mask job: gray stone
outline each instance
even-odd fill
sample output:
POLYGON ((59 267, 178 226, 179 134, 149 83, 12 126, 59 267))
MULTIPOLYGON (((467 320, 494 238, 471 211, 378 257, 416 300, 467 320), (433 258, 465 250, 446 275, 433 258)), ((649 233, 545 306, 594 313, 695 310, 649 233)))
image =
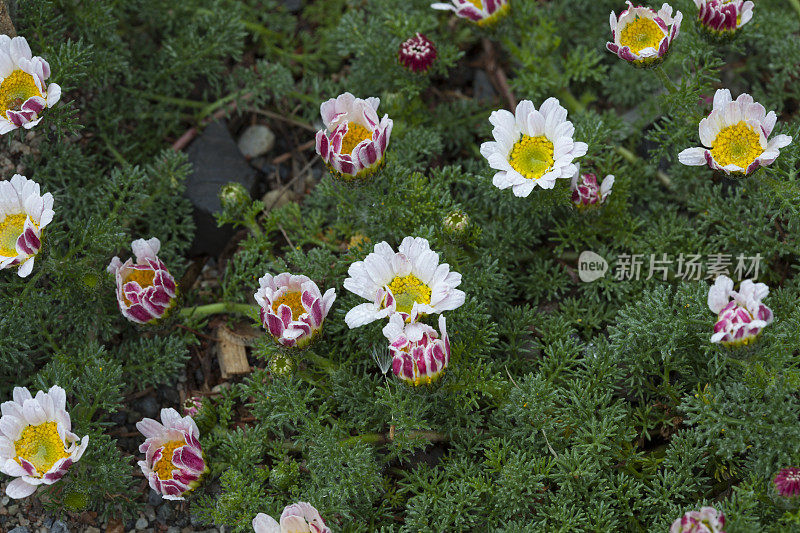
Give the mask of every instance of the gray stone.
POLYGON ((162 503, 163 503, 163 499, 161 495, 154 490, 150 489, 150 491, 147 504, 153 507, 156 507, 162 503))
POLYGON ((9 506, 7 510, 9 515, 16 515, 19 509, 19 505, 18 504, 14 504, 9 506))
POLYGON ((21 526, 17 526, 9 531, 8 533, 30 533, 29 529, 27 527, 21 526))
POLYGON ((135 526, 136 530, 142 530, 146 529, 148 525, 148 521, 145 517, 140 517, 136 522, 135 526))
POLYGON ((481 69, 476 69, 474 74, 473 85, 473 95, 476 100, 481 101, 493 100, 497 94, 486 72, 481 69))
POLYGON ((284 0, 283 4, 290 13, 296 13, 300 11, 302 7, 302 0, 284 0))
POLYGON ((275 144, 276 136, 269 127, 259 124, 249 126, 242 134, 237 144, 240 151, 248 160, 265 154, 272 150, 275 144))
POLYGON ((152 523, 156 518, 156 510, 151 507, 146 507, 144 511, 145 513, 145 517, 147 518, 148 522, 152 523))
POLYGON ((168 528, 166 533, 180 533, 181 529, 180 528, 175 526, 172 526, 168 528))
POLYGON ((221 187, 230 182, 240 183, 252 196, 256 182, 256 171, 241 154, 236 143, 230 134, 224 122, 217 121, 209 124, 201 134, 187 149, 188 160, 192 165, 192 172, 187 179, 185 195, 194 206, 195 238, 192 246, 189 251, 190 256, 208 254, 216 257, 223 250, 235 232, 230 224, 219 229, 213 215, 222 211, 218 195, 221 187))
POLYGON ((101 530, 98 528, 91 526, 90 526, 86 528, 83 533, 101 533, 101 530))
POLYGON ((50 533, 70 533, 69 529, 67 525, 64 521, 58 520, 54 522, 50 528, 50 533))
POLYGON ((171 506, 167 504, 163 504, 157 509, 156 518, 159 523, 165 525, 172 522, 172 518, 174 514, 174 512, 171 506))
POLYGON ((146 417, 151 418, 157 418, 160 412, 160 406, 157 400, 152 396, 145 396, 134 403, 134 408, 140 412, 146 417))

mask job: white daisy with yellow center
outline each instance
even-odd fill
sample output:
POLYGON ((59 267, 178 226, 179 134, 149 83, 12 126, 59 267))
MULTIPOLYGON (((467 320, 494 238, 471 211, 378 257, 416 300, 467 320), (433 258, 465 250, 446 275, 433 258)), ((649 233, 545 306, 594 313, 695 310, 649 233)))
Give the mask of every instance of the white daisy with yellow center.
POLYGON ((351 329, 400 312, 405 321, 415 321, 419 315, 437 313, 455 309, 463 305, 465 298, 464 292, 455 288, 461 283, 461 273, 451 272, 448 263, 439 264, 439 255, 431 250, 427 240, 419 237, 405 237, 396 253, 386 241, 376 244, 373 251, 364 260, 353 263, 348 270, 349 277, 344 282, 344 288, 370 301, 356 306, 347 313, 345 320, 351 329))
POLYGON ((673 8, 665 2, 658 12, 650 8, 641 6, 635 6, 628 0, 628 8, 617 17, 612 10, 609 21, 612 34, 612 41, 606 44, 607 49, 619 57, 639 67, 650 67, 661 63, 668 53, 671 42, 677 37, 682 19, 682 13, 678 10, 673 17, 673 8))
POLYGON ((298 502, 298 503, 287 506, 282 513, 279 522, 270 516, 260 512, 253 520, 252 525, 255 533, 330 533, 331 531, 324 522, 319 512, 311 504, 304 502, 298 502))
POLYGON ((685 149, 679 155, 679 162, 689 166, 708 166, 712 169, 722 171, 728 174, 748 175, 760 168, 774 162, 780 154, 779 149, 789 145, 793 139, 789 136, 781 134, 768 139, 778 119, 774 111, 767 113, 762 105, 754 101, 749 94, 743 93, 734 102, 728 89, 719 89, 715 94, 711 114, 699 122, 699 136, 703 146, 685 149))
POLYGON ((39 184, 18 174, 7 181, 0 181, 0 270, 17 267, 17 272, 20 277, 27 277, 33 269, 35 257, 41 248, 41 230, 51 222, 54 216, 53 205, 53 197, 49 192, 41 196, 39 184))
POLYGON ((480 26, 491 25, 495 23, 507 13, 510 7, 509 0, 451 0, 450 2, 442 3, 435 3, 431 4, 432 9, 453 11, 458 17, 466 19, 480 26))
POLYGON ((40 391, 33 398, 27 388, 15 387, 13 391, 13 401, 4 402, 0 407, 2 414, 0 418, 0 472, 16 478, 7 485, 6 492, 9 497, 17 499, 26 497, 34 493, 39 484, 49 485, 59 481, 71 466, 80 459, 88 445, 88 435, 81 439, 71 431, 71 419, 66 410, 66 393, 60 386, 52 386, 48 392, 40 391))
POLYGON ((50 75, 49 63, 40 57, 33 56, 29 45, 24 37, 10 37, 6 35, 0 35, 0 135, 21 127, 29 129, 38 124, 41 119, 38 115, 45 109, 54 106, 61 98, 61 89, 59 85, 52 83, 46 85, 45 81, 50 75))
POLYGON ((567 119, 567 110, 554 98, 547 98, 538 111, 530 100, 523 100, 516 106, 515 115, 506 110, 493 111, 489 119, 494 128, 492 133, 495 141, 482 143, 480 150, 492 168, 499 171, 493 176, 493 184, 500 189, 511 188, 515 196, 527 197, 536 186, 546 189, 553 188, 557 179, 562 178, 570 179, 578 170, 573 160, 586 154, 587 143, 573 141, 574 125, 567 119))

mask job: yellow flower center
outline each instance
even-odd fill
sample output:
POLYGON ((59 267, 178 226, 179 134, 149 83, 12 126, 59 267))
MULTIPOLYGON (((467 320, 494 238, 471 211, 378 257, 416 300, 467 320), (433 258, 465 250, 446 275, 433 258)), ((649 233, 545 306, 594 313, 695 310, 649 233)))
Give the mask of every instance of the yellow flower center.
POLYGON ((162 449, 162 456, 153 464, 153 470, 161 480, 168 480, 173 478, 172 472, 175 467, 172 461, 173 454, 176 449, 183 446, 187 443, 184 440, 168 441, 162 449))
POLYGON ((292 314, 292 320, 297 320, 299 316, 306 312, 306 311, 302 304, 301 299, 302 295, 300 291, 291 291, 283 294, 274 301, 272 306, 273 310, 277 313, 279 306, 283 304, 288 306, 291 310, 292 314))
POLYGON ((632 52, 637 54, 642 50, 649 47, 658 49, 659 45, 665 34, 658 24, 649 18, 641 17, 637 15, 633 21, 629 23, 620 31, 619 42, 621 46, 628 46, 632 52))
MULTIPOLYGON (((155 274, 154 270, 147 269, 143 270, 133 269, 127 274, 123 280, 123 285, 129 282, 137 282, 141 288, 144 289, 153 285, 155 274)), ((123 293, 123 298, 128 306, 132 304, 123 293)))
POLYGON ((62 459, 70 456, 65 450, 65 446, 58 433, 56 421, 49 421, 35 426, 29 425, 22 432, 18 440, 14 443, 17 462, 22 465, 20 458, 28 461, 35 467, 40 477, 49 471, 55 463, 62 459))
POLYGON ((510 165, 525 178, 535 180, 541 178, 547 171, 551 169, 554 163, 554 148, 552 142, 544 136, 531 137, 523 134, 522 137, 513 147, 510 154, 509 161, 510 165))
POLYGON ((415 302, 426 304, 430 303, 432 290, 413 274, 402 277, 395 277, 388 285, 396 301, 396 310, 405 313, 409 313, 412 309, 415 302))
POLYGON ((0 115, 6 117, 6 111, 10 109, 18 111, 23 103, 32 96, 42 96, 35 83, 33 76, 18 69, 14 71, 0 83, 0 115))
POLYGON ((469 0, 469 2, 473 4, 477 9, 483 9, 483 5, 482 0, 469 0))
POLYGON ((17 240, 23 232, 24 228, 24 224, 27 218, 27 214, 15 214, 6 216, 3 220, 0 220, 0 256, 9 257, 13 257, 17 256, 16 245, 17 240))
POLYGON ((758 133, 743 120, 721 130, 712 144, 712 156, 717 163, 722 166, 733 164, 745 169, 757 159, 763 152, 758 133))
POLYGON ((348 130, 342 139, 341 152, 343 154, 350 154, 357 145, 362 141, 366 139, 372 139, 372 132, 362 125, 352 122, 348 123, 348 130))

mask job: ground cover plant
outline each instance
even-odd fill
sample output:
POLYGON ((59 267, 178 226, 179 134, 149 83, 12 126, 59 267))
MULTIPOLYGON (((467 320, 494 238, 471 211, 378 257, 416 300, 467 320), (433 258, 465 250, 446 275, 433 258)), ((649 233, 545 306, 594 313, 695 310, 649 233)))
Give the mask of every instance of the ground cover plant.
POLYGON ((613 1, 454 0, 450 3, 331 0, 316 2, 257 0, 116 1, 28 0, 0 3, 0 418, 1 531, 45 517, 62 520, 73 531, 221 527, 229 531, 737 531, 800 531, 800 415, 798 237, 800 229, 800 2, 689 0, 639 6, 613 1), (230 345, 235 345, 245 369, 230 370, 230 345), (159 518, 137 523, 157 501, 159 518), (254 152, 245 139, 255 132, 263 146, 254 152))

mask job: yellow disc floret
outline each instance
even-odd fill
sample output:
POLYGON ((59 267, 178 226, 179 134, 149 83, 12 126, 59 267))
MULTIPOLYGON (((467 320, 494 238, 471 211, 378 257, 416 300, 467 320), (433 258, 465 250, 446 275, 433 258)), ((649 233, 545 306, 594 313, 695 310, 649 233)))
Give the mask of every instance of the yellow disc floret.
POLYGON ((357 145, 364 140, 368 139, 372 139, 372 132, 362 125, 352 122, 348 123, 348 129, 342 140, 341 149, 341 154, 350 154, 357 145))
POLYGON ((763 153, 758 133, 743 120, 733 125, 723 128, 712 143, 711 153, 716 163, 722 166, 733 164, 745 170, 763 153))
MULTIPOLYGON (((123 285, 129 282, 137 282, 141 288, 144 289, 152 286, 154 282, 155 271, 148 269, 131 269, 123 280, 123 285)), ((132 305, 132 304, 123 292, 123 298, 127 305, 132 305)))
POLYGON ((405 313, 409 313, 412 309, 415 302, 423 304, 430 304, 432 290, 413 274, 410 274, 402 277, 395 277, 388 285, 396 301, 396 310, 405 313))
POLYGON ((622 47, 627 46, 632 52, 637 54, 642 50, 646 48, 653 48, 658 50, 661 40, 666 36, 659 24, 648 18, 637 16, 620 31, 619 39, 619 43, 622 47))
POLYGON ((299 316, 306 312, 306 311, 302 304, 301 299, 302 295, 300 291, 289 291, 274 300, 272 307, 273 311, 277 314, 279 306, 283 304, 289 307, 292 313, 292 320, 297 320, 299 316))
POLYGON ((0 116, 6 116, 6 110, 13 110, 19 111, 23 103, 30 98, 34 96, 43 96, 36 85, 34 78, 21 70, 15 70, 0 83, 0 116))
POLYGON ((65 451, 65 446, 58 433, 57 422, 49 421, 35 426, 29 425, 23 429, 20 436, 14 443, 17 462, 21 464, 21 459, 25 459, 35 467, 40 477, 46 473, 60 460, 71 456, 65 451))
POLYGON ((513 147, 509 156, 509 162, 511 166, 525 178, 535 180, 541 178, 547 171, 551 169, 554 163, 554 150, 553 143, 544 136, 531 137, 523 134, 522 137, 513 147))
POLYGON ((172 459, 175 450, 187 444, 184 440, 168 441, 163 447, 161 457, 153 464, 153 470, 160 480, 168 480, 173 478, 172 470, 175 469, 172 459))
POLYGON ((16 245, 17 240, 23 232, 27 215, 23 214, 8 215, 0 221, 0 256, 11 257, 17 256, 16 245))

